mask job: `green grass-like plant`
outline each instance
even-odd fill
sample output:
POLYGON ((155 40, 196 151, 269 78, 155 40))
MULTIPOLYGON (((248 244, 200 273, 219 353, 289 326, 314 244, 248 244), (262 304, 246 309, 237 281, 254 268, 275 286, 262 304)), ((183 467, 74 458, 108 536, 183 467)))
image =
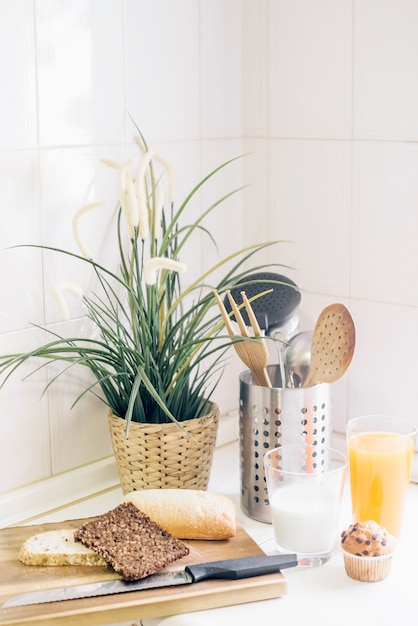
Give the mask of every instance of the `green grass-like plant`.
MULTIPOLYGON (((181 219, 191 201, 207 181, 237 159, 227 161, 205 176, 190 192, 176 210, 173 198, 168 200, 168 211, 161 205, 161 176, 156 173, 156 159, 148 148, 143 136, 139 134, 138 141, 142 154, 136 177, 132 176, 128 167, 110 163, 119 173, 121 194, 117 223, 118 268, 110 269, 93 260, 90 256, 48 246, 32 246, 70 256, 84 264, 97 276, 98 290, 83 296, 86 314, 96 329, 94 338, 61 336, 49 328, 45 329, 52 338, 49 342, 29 352, 0 356, 0 374, 4 375, 3 385, 13 372, 30 359, 42 359, 40 368, 54 361, 64 362, 64 368, 49 381, 47 388, 73 366, 84 366, 94 374, 94 382, 88 384, 74 401, 89 393, 96 394, 116 415, 127 420, 127 431, 131 421, 146 423, 182 422, 205 414, 223 370, 225 354, 231 344, 231 338, 226 334, 212 291, 216 288, 220 294, 231 288, 247 274, 260 270, 262 265, 243 269, 254 255, 277 240, 243 248, 218 262, 186 288, 182 289, 180 274, 185 268, 179 259, 181 251, 192 236, 204 232, 213 244, 213 236, 204 226, 205 217, 241 188, 228 193, 209 206, 190 225, 181 225, 181 219), (225 269, 224 277, 215 284, 210 283, 211 276, 221 268, 225 269)), ((171 168, 162 158, 159 163, 173 184, 171 168)))

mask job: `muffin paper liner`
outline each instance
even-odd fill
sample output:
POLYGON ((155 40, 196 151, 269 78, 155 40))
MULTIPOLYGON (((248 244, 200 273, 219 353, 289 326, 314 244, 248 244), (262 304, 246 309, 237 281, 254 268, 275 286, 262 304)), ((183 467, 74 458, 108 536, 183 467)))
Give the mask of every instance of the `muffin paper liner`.
POLYGON ((362 557, 348 553, 343 550, 343 554, 345 569, 348 576, 356 580, 366 582, 377 582, 386 578, 390 571, 392 564, 393 553, 375 557, 362 557))

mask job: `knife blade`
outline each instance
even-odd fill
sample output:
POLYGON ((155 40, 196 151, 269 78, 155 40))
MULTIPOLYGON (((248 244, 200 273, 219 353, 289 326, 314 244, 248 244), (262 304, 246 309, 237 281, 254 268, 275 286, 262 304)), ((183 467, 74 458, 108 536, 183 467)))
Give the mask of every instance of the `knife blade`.
POLYGON ((134 581, 115 580, 56 588, 29 592, 15 596, 3 603, 2 608, 12 607, 107 595, 178 585, 190 584, 212 579, 221 579, 236 580, 250 577, 276 573, 286 568, 298 566, 297 554, 269 555, 265 555, 224 560, 186 566, 183 571, 156 573, 145 578, 134 581))

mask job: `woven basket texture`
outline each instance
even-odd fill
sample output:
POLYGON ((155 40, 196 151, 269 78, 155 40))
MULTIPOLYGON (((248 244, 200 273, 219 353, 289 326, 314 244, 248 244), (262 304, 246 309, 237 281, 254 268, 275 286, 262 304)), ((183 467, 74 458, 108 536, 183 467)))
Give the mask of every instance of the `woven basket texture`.
POLYGON ((218 406, 212 402, 211 412, 207 415, 180 423, 191 435, 185 434, 175 423, 161 424, 148 424, 131 422, 128 439, 125 435, 126 420, 109 413, 109 424, 113 450, 117 465, 122 489, 124 494, 135 490, 157 488, 177 488, 207 490, 217 435, 219 416, 218 406))

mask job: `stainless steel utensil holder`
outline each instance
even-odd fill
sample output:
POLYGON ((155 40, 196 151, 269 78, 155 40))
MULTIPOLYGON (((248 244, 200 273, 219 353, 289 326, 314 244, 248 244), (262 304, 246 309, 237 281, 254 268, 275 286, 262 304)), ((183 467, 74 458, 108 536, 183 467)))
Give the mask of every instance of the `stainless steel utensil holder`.
POLYGON ((282 445, 306 443, 330 446, 332 430, 331 419, 331 399, 330 384, 321 383, 308 388, 281 388, 280 365, 272 365, 267 368, 273 387, 262 387, 254 384, 250 371, 243 371, 240 375, 240 402, 239 425, 240 448, 241 498, 241 508, 246 515, 258 521, 271 523, 271 518, 263 460, 264 455, 268 450, 282 445))

